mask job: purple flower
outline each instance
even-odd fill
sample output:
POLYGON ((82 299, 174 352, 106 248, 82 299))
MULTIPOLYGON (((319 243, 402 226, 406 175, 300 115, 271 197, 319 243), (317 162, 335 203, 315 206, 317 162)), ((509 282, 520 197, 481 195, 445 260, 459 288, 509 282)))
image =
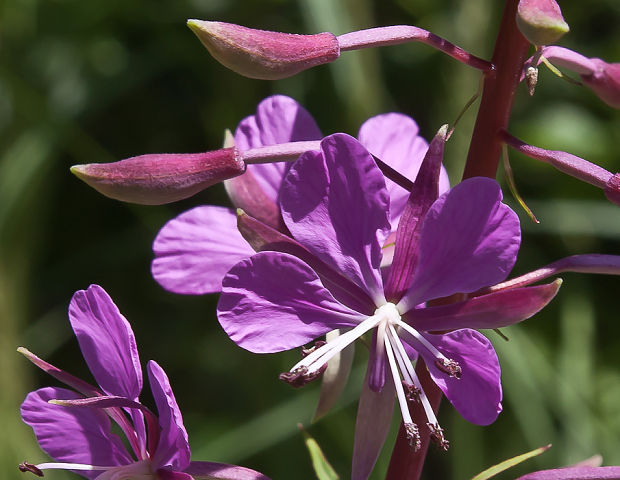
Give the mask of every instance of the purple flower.
POLYGON ((365 479, 369 475, 389 429, 395 392, 412 448, 419 442, 418 428, 430 428, 433 437, 444 449, 448 446, 410 361, 421 355, 439 388, 466 419, 482 426, 494 421, 501 409, 500 367, 492 345, 483 335, 469 328, 495 328, 521 321, 539 311, 556 293, 560 283, 497 292, 445 305, 423 307, 427 301, 456 294, 470 293, 504 280, 514 264, 521 240, 517 215, 501 202, 501 191, 496 182, 487 178, 468 179, 438 198, 438 180, 445 136, 445 129, 432 141, 413 188, 400 213, 393 264, 387 271, 381 269, 384 245, 392 230, 391 219, 395 217, 388 188, 370 153, 355 139, 340 133, 324 138, 320 152, 308 151, 295 162, 285 178, 279 196, 283 219, 303 255, 271 251, 261 252, 236 264, 223 280, 218 315, 221 325, 235 343, 255 353, 271 353, 299 347, 335 329, 344 332, 333 340, 305 351, 306 356, 281 378, 298 387, 321 375, 328 361, 367 332, 372 332, 369 362, 356 425, 352 478, 365 479), (427 425, 414 425, 407 404, 420 401, 426 410, 427 425))
MULTIPOLYGON (((181 214, 167 223, 156 237, 153 247, 155 258, 152 264, 152 273, 155 280, 167 290, 182 294, 201 294, 220 292, 222 279, 228 270, 239 261, 252 255, 254 251, 237 230, 237 218, 233 209, 217 206, 199 206, 181 214)), ((265 99, 258 105, 256 114, 243 119, 235 131, 235 145, 241 151, 280 143, 321 139, 322 135, 311 115, 293 99, 283 96, 273 96, 265 99)), ((412 119, 402 114, 391 113, 374 117, 362 124, 358 138, 372 153, 409 178, 415 178, 428 145, 418 134, 418 126, 412 119)), ((247 214, 276 229, 285 230, 278 203, 280 188, 288 166, 285 162, 266 164, 248 165, 246 173, 224 183, 234 206, 243 209, 247 214)), ((407 199, 407 192, 388 179, 386 185, 391 198, 394 231, 407 199)), ((447 173, 442 168, 440 188, 442 192, 449 188, 447 173)))
POLYGON ((36 365, 74 390, 48 386, 30 393, 22 404, 21 411, 23 421, 32 427, 40 447, 56 461, 37 465, 23 463, 19 469, 43 476, 42 469, 67 469, 93 480, 118 480, 130 478, 145 480, 182 480, 201 479, 268 480, 266 476, 242 467, 206 462, 190 462, 190 449, 186 430, 167 376, 161 367, 153 361, 147 363, 148 378, 158 413, 158 417, 138 401, 142 387, 142 373, 134 335, 129 324, 105 291, 97 285, 91 285, 88 289, 75 292, 70 304, 69 318, 86 362, 99 386, 95 387, 49 364, 23 348, 18 349, 36 365), (112 432, 110 418, 118 424, 133 452, 128 452, 120 438, 112 432))

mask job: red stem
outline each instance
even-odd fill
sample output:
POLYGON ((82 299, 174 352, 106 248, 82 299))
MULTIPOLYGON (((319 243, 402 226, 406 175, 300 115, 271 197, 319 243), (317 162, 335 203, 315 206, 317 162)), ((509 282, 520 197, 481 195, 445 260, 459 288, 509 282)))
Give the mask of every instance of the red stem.
MULTIPOLYGON (((426 425, 427 419, 421 403, 416 403, 411 410, 412 420, 419 428, 421 440, 421 447, 418 451, 414 453, 406 437, 403 424, 401 424, 386 477, 386 480, 416 480, 420 477, 426 456, 430 441, 430 430, 426 425)), ((423 360, 419 357, 415 369, 424 391, 434 411, 437 412, 442 397, 442 393, 430 376, 423 360)))
POLYGON ((483 176, 495 178, 502 147, 498 132, 507 128, 516 90, 519 84, 523 65, 527 57, 529 44, 519 31, 515 19, 519 0, 506 0, 504 11, 494 50, 492 61, 496 69, 485 74, 483 90, 480 107, 474 129, 463 177, 464 179, 476 176, 483 176))

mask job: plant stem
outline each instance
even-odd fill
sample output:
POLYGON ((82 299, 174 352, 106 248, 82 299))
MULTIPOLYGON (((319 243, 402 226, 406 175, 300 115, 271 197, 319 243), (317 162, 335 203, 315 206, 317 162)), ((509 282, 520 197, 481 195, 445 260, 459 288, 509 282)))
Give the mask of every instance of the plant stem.
POLYGON ((481 103, 476 121, 463 176, 464 179, 476 176, 483 176, 495 178, 501 153, 501 142, 498 133, 507 127, 516 91, 520 81, 521 72, 528 53, 529 44, 518 29, 515 18, 518 4, 518 0, 506 0, 502 19, 495 45, 492 62, 495 66, 495 71, 485 73, 481 103))
MULTIPOLYGON (((430 441, 430 430, 426 425, 427 419, 421 403, 415 403, 411 410, 413 422, 419 427, 421 440, 421 448, 416 452, 413 451, 406 437, 404 427, 402 423, 399 430, 386 477, 386 480, 416 480, 420 477, 426 456, 430 441)), ((416 373, 421 383, 423 389, 434 411, 437 412, 442 395, 441 391, 432 380, 425 364, 421 357, 419 357, 416 366, 416 373)))

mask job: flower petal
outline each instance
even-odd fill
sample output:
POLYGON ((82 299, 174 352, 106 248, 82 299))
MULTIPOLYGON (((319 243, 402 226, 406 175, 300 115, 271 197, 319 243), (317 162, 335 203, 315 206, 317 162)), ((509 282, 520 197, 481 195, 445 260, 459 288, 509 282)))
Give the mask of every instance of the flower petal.
MULTIPOLYGON (((428 146, 426 140, 419 135, 419 129, 417 123, 409 116, 398 113, 388 113, 369 118, 363 123, 358 134, 358 139, 369 151, 410 180, 414 181, 417 175, 428 146)), ((386 184, 390 197, 390 210, 392 229, 395 230, 409 194, 407 191, 390 180, 386 178, 386 184)), ((450 188, 448 176, 445 168, 441 167, 439 186, 439 193, 442 194, 450 188)))
POLYGON ((363 382, 357 414, 351 476, 351 480, 367 480, 377 460, 390 428, 393 414, 395 390, 392 378, 387 378, 383 389, 379 392, 372 391, 369 386, 370 367, 363 382))
POLYGON ((152 460, 155 469, 167 466, 171 466, 175 470, 181 471, 190 464, 190 450, 187 433, 183 423, 182 416, 170 385, 167 375, 156 362, 151 360, 147 365, 148 378, 158 412, 159 423, 161 430, 157 448, 153 455, 152 460))
POLYGON ((184 470, 193 476, 197 480, 270 480, 268 477, 256 471, 246 468, 227 464, 208 462, 193 462, 184 470))
MULTIPOLYGON (((134 462, 117 435, 111 433, 109 417, 102 411, 88 408, 73 408, 50 404, 48 401, 54 399, 77 399, 82 397, 68 389, 48 387, 29 393, 21 407, 21 414, 25 423, 32 427, 39 444, 48 455, 57 461, 102 466, 119 466, 134 462)), ((84 472, 79 474, 92 479, 102 472, 84 472)))
POLYGON ((424 301, 457 293, 468 293, 504 280, 513 267, 520 244, 520 229, 518 217, 509 207, 501 203, 502 195, 499 185, 492 179, 476 177, 464 181, 442 196, 433 204, 426 215, 420 236, 419 259, 411 286, 397 306, 404 312, 424 301))
POLYGON ((153 244, 155 258, 152 263, 151 270, 154 278, 161 286, 170 291, 183 294, 199 294, 220 292, 221 288, 221 280, 228 270, 241 259, 246 258, 255 253, 237 230, 235 213, 231 209, 215 206, 200 206, 187 211, 168 222, 159 232, 153 244))
POLYGON ((105 290, 97 285, 92 285, 86 290, 77 291, 72 298, 69 308, 69 319, 78 341, 84 358, 97 382, 105 393, 112 395, 123 396, 134 400, 138 398, 142 388, 142 372, 134 334, 129 323, 121 313, 105 290))
POLYGON ((501 402, 502 396, 502 391, 500 378, 501 372, 497 356, 490 341, 480 333, 470 329, 463 329, 441 335, 424 335, 435 347, 449 359, 456 361, 460 365, 462 372, 460 379, 454 378, 439 370, 435 364, 435 359, 425 348, 418 352, 423 356, 432 378, 453 405, 467 421, 480 425, 487 425, 495 421, 502 408, 501 402))
POLYGON ((402 317, 416 329, 422 331, 443 331, 463 328, 490 329, 508 326, 531 317, 543 308, 554 298, 561 284, 561 279, 554 282, 539 286, 510 289, 477 297, 456 303, 410 310, 402 317))
MULTIPOLYGON (((266 98, 258 104, 256 114, 248 117, 241 121, 235 132, 235 145, 241 150, 295 141, 318 140, 323 136, 311 115, 298 103, 290 97, 277 95, 266 98)), ((268 164, 250 165, 248 168, 269 198, 276 201, 282 180, 288 164, 281 162, 268 164)))
POLYGON ((281 205, 285 222, 294 237, 320 259, 336 268, 357 285, 366 290, 378 305, 384 302, 382 283, 379 269, 382 255, 381 248, 390 230, 389 216, 389 200, 383 176, 370 155, 358 141, 344 134, 334 134, 321 141, 321 152, 305 152, 291 168, 282 185, 281 194, 281 205))
POLYGON ((306 264, 294 256, 278 252, 262 252, 240 262, 232 268, 224 279, 222 293, 218 305, 218 318, 225 331, 236 344, 255 353, 270 353, 298 347, 331 330, 356 325, 363 316, 339 303, 333 297, 323 286, 315 272, 306 264))

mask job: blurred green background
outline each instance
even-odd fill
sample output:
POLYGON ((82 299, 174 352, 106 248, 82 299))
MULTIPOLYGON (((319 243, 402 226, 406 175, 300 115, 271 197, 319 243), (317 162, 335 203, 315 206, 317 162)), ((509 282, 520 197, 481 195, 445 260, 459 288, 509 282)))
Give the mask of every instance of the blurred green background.
MULTIPOLYGON (((143 153, 203 151, 220 147, 225 127, 233 129, 267 95, 279 93, 296 97, 314 116, 325 134, 341 130, 355 135, 364 118, 390 110, 414 115, 427 139, 444 123, 451 122, 478 87, 478 74, 427 47, 415 44, 344 54, 339 61, 279 82, 242 79, 213 61, 184 23, 189 18, 221 20, 259 28, 302 33, 329 31, 337 34, 374 25, 416 24, 489 59, 503 2, 488 0, 296 0, 6 0, 0 4, 0 426, 0 479, 18 478, 17 464, 25 459, 35 463, 46 459, 18 414, 19 405, 29 390, 54 383, 14 351, 20 344, 74 374, 90 378, 68 324, 66 310, 72 292, 97 282, 109 292, 134 327, 143 363, 153 357, 168 371, 183 413, 195 459, 239 463, 260 470, 275 479, 314 479, 297 424, 303 421, 343 479, 349 475, 356 404, 366 352, 358 348, 356 370, 335 412, 313 426, 310 422, 317 396, 316 384, 297 391, 278 381, 277 375, 294 364, 298 351, 259 357, 236 347, 221 330, 214 315, 216 296, 186 297, 165 293, 150 277, 151 243, 162 224, 189 207, 204 203, 227 204, 222 186, 216 186, 191 199, 170 206, 144 207, 123 204, 100 196, 68 173, 72 164, 111 161, 143 153)), ((600 453, 606 464, 620 464, 620 330, 617 304, 620 278, 567 274, 560 294, 543 313, 521 325, 505 329, 509 343, 490 332, 503 366, 504 412, 493 426, 482 428, 468 424, 445 402, 439 416, 453 447, 446 454, 432 449, 425 478, 466 479, 492 464, 538 446, 553 443, 551 451, 502 478, 513 478, 518 472, 569 464, 600 453)), ((543 223, 534 226, 520 209, 525 239, 514 274, 522 273, 572 253, 620 253, 620 208, 607 203, 599 190, 562 175, 545 165, 512 153, 512 165, 520 192, 543 223)), ((539 86, 533 99, 520 88, 510 129, 529 143, 578 154, 615 172, 620 170, 620 114, 604 105, 590 91, 566 83, 541 68, 539 86)), ((560 44, 609 61, 620 61, 620 5, 616 0, 566 1, 561 6, 572 31, 560 44)), ((454 183, 460 177, 477 106, 467 113, 447 147, 446 164, 454 183)), ((383 478, 394 438, 392 434, 372 478, 383 478)), ((57 480, 79 477, 50 470, 45 476, 57 480)))

